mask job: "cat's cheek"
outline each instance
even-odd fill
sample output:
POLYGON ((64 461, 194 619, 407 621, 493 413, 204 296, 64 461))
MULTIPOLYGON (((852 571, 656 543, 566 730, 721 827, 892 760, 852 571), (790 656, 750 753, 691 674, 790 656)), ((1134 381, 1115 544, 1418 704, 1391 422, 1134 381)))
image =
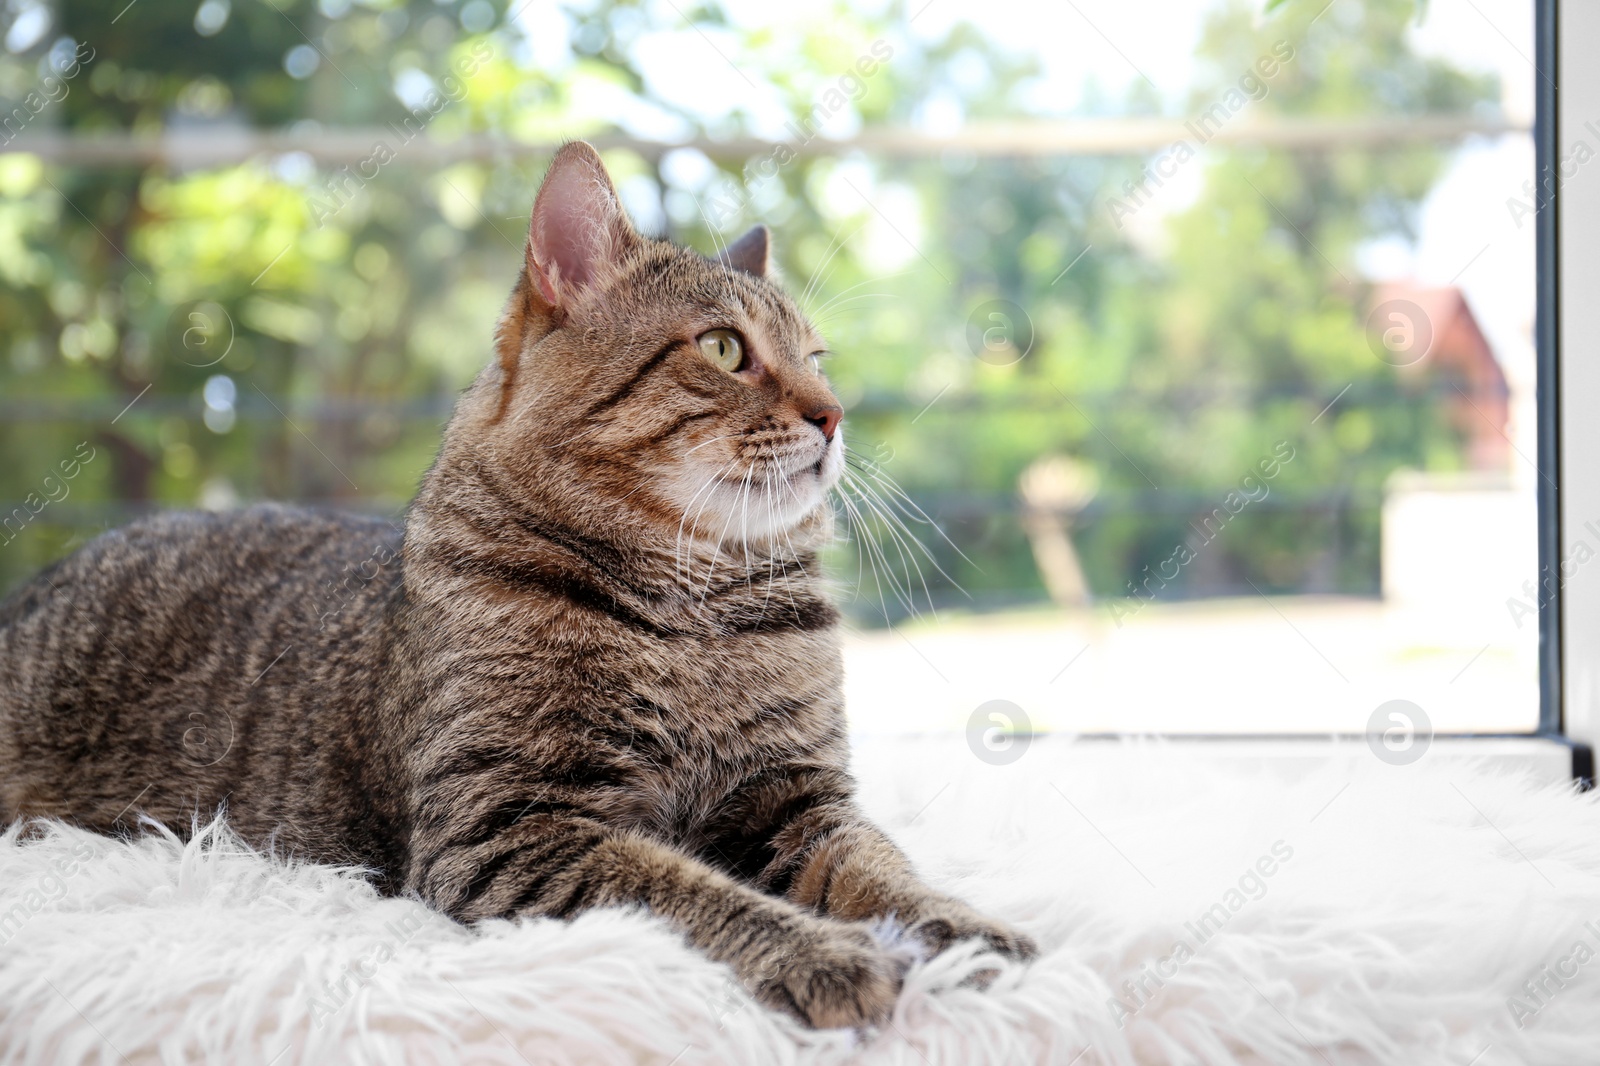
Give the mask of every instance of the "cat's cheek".
POLYGON ((681 513, 686 533, 698 523, 703 524, 712 521, 714 508, 712 481, 716 473, 715 469, 686 462, 681 462, 660 473, 651 488, 654 494, 666 501, 669 506, 681 513))

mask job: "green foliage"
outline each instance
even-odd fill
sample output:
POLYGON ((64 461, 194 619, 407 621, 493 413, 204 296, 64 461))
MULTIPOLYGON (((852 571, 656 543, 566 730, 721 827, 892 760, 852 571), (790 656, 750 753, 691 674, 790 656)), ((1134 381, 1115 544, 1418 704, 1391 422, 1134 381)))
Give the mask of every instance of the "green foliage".
MULTIPOLYGON (((1203 149, 1185 164, 1203 175, 1199 197, 1158 226, 1132 224, 1114 208, 1147 161, 1124 158, 872 161, 805 156, 760 177, 752 160, 720 159, 713 183, 674 185, 662 160, 619 149, 606 154, 626 196, 656 210, 670 235, 707 250, 758 220, 776 228, 779 264, 834 341, 829 372, 852 411, 846 433, 947 530, 951 544, 910 516, 932 559, 982 604, 1044 595, 1017 518, 1017 478, 1040 455, 1070 455, 1092 467, 1100 487, 1075 536, 1092 587, 1118 596, 1283 439, 1298 449, 1269 506, 1253 511, 1174 592, 1201 594, 1239 586, 1366 591, 1376 583, 1376 491, 1396 467, 1457 465, 1462 450, 1431 401, 1370 356, 1360 317, 1367 292, 1352 264, 1357 245, 1374 236, 1406 232, 1443 159, 1434 146, 1309 153, 1203 149), (993 299, 1024 309, 1033 344, 1008 366, 976 359, 968 321, 993 299), (915 233, 886 228, 880 210, 909 203, 915 233), (720 188, 736 190, 725 216, 707 220, 720 188), (1319 410, 1348 384, 1346 400, 1313 424, 1319 410)), ((411 156, 398 134, 371 176, 345 174, 292 152, 232 166, 69 167, 0 154, 0 521, 82 440, 98 450, 69 491, 0 542, 0 586, 140 508, 265 497, 309 499, 397 514, 429 459, 452 396, 486 359, 491 327, 518 266, 522 230, 543 160, 521 157, 433 166, 411 156), (233 382, 233 411, 208 413, 201 395, 218 374, 233 382)), ((136 3, 111 27, 101 6, 63 2, 53 31, 25 56, 0 56, 0 94, 18 98, 47 74, 51 43, 64 36, 95 49, 62 98, 34 121, 59 132, 370 128, 407 120, 396 86, 455 87, 427 131, 439 140, 485 132, 534 143, 625 130, 727 138, 756 124, 756 108, 737 100, 726 115, 707 115, 667 98, 637 58, 657 27, 643 5, 625 0, 572 4, 567 61, 539 65, 500 1, 239 2, 208 36, 192 4, 136 3)), ((1280 40, 1296 50, 1254 109, 1260 117, 1459 113, 1492 101, 1494 86, 1407 50, 1411 0, 1373 0, 1318 12, 1316 4, 1229 4, 1212 16, 1201 44, 1204 73, 1179 115, 1203 112, 1280 40)), ((934 93, 953 99, 968 122, 1024 115, 1035 62, 1007 54, 964 22, 935 42, 908 40, 889 19, 837 5, 791 33, 739 28, 710 3, 687 12, 801 121, 880 39, 894 47, 847 105, 866 127, 910 125, 934 93)), ((909 583, 916 551, 883 530, 885 566, 909 583)), ((867 580, 858 613, 894 617, 908 607, 867 580)), ((1099 112, 1150 113, 1162 105, 1141 88, 1139 98, 1090 104, 1099 112)), ((867 557, 859 530, 837 555, 851 583, 867 557)), ((961 598, 922 558, 934 602, 961 598)))

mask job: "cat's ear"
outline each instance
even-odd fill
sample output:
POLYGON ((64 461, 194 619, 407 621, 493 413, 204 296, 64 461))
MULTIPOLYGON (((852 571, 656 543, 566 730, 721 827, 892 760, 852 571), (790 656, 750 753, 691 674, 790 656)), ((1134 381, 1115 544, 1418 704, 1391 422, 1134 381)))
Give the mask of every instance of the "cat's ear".
POLYGON ((763 225, 757 225, 719 253, 718 259, 731 267, 764 278, 769 270, 770 237, 768 229, 763 225))
POLYGON ((578 294, 602 281, 640 241, 627 217, 604 165, 596 150, 586 142, 576 141, 564 145, 557 153, 535 199, 525 253, 527 274, 535 290, 551 308, 566 308, 578 294))

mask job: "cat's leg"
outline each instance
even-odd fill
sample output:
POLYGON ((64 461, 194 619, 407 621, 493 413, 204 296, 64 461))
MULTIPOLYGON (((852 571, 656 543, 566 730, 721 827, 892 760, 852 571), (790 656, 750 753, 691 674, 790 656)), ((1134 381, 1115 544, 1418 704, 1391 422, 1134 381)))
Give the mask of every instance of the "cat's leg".
POLYGON ((834 825, 812 836, 808 847, 795 857, 786 895, 791 901, 838 919, 858 921, 891 914, 935 953, 959 941, 978 938, 1002 955, 1026 961, 1038 952, 1032 939, 923 883, 901 851, 876 826, 859 817, 834 825))
POLYGON ((691 944, 711 958, 731 966, 742 983, 761 1003, 790 1012, 815 1027, 846 1027, 878 1022, 889 1016, 901 983, 897 966, 862 925, 826 920, 789 902, 760 892, 641 833, 617 830, 593 819, 534 813, 485 838, 452 834, 415 842, 407 885, 441 910, 462 921, 524 915, 567 917, 598 907, 642 905, 683 933, 691 944))
POLYGON ((792 767, 762 771, 732 793, 720 818, 720 834, 706 854, 723 857, 731 871, 757 887, 829 917, 849 921, 867 921, 891 915, 936 953, 958 941, 979 937, 1001 954, 1018 959, 1031 958, 1037 951, 1034 941, 922 882, 903 853, 854 805, 850 777, 835 767, 792 767))

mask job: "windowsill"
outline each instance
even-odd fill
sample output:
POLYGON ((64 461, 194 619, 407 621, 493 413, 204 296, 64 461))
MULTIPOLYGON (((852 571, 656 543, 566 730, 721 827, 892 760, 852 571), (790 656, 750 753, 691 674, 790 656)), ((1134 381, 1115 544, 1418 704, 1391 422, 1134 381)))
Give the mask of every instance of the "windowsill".
MULTIPOLYGON (((1011 737, 1010 742, 1028 745, 1023 757, 1034 761, 1071 758, 1078 763, 1087 755, 1102 765, 1165 758, 1202 763, 1248 775, 1267 773, 1290 780, 1333 766, 1376 766, 1380 760, 1364 735, 1279 736, 1056 734, 1011 737)), ((1512 774, 1524 774, 1538 781, 1558 783, 1593 774, 1589 749, 1556 736, 1452 735, 1433 737, 1413 763, 1385 760, 1398 772, 1415 763, 1491 765, 1512 774)), ((983 740, 955 732, 909 734, 898 739, 929 743, 941 749, 981 745, 983 740)), ((861 733, 852 737, 858 745, 876 746, 894 740, 886 735, 861 733)), ((983 760, 1001 766, 999 758, 983 760)))

